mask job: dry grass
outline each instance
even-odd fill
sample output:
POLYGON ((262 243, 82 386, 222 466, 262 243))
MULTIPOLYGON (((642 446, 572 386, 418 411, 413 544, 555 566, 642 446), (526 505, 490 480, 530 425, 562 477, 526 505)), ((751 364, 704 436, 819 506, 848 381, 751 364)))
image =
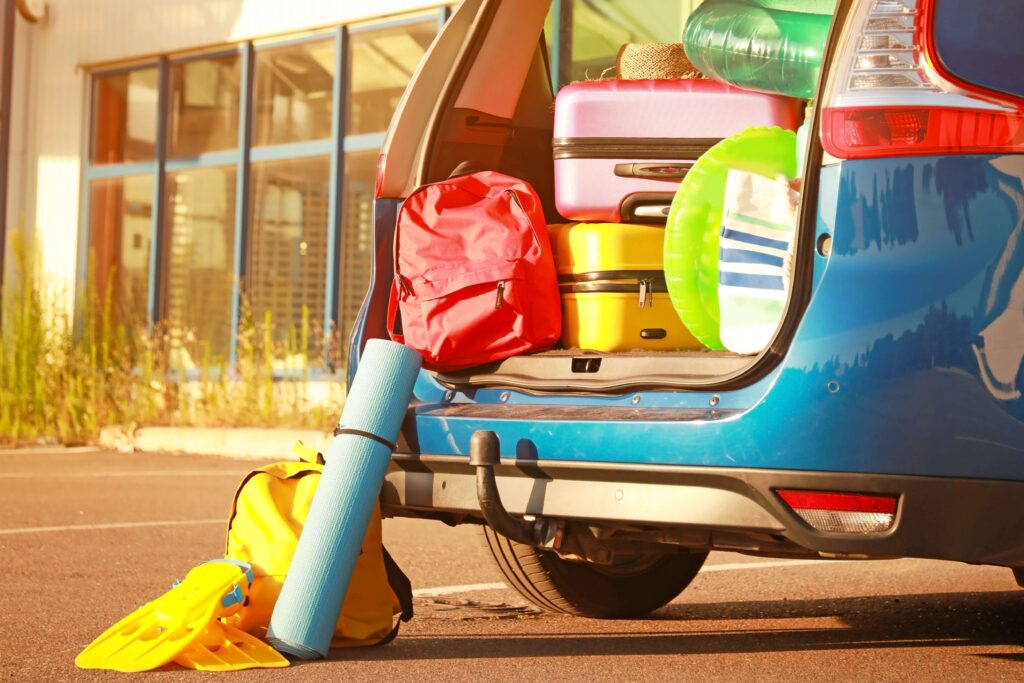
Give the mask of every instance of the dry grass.
POLYGON ((110 425, 142 426, 151 425, 208 426, 262 426, 326 428, 336 420, 342 406, 341 385, 335 382, 310 383, 308 354, 310 331, 308 312, 304 311, 301 328, 289 330, 283 343, 274 343, 274 324, 268 313, 258 324, 246 313, 240 326, 237 359, 234 367, 214 356, 206 344, 194 371, 188 374, 172 366, 171 337, 158 326, 126 323, 108 286, 104 292, 86 291, 79 306, 81 318, 75 325, 41 282, 38 255, 20 231, 12 231, 10 238, 11 266, 0 322, 0 443, 57 442, 69 444, 95 442, 101 428, 110 425))

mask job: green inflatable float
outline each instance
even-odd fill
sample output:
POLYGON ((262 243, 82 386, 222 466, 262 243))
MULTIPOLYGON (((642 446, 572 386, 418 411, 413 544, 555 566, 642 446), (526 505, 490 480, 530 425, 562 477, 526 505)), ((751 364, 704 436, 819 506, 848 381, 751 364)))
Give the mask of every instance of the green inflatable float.
POLYGON ((664 252, 664 267, 668 289, 673 305, 684 324, 698 340, 711 349, 722 350, 718 296, 719 241, 727 176, 730 169, 742 170, 772 178, 783 173, 789 180, 796 176, 796 135, 791 131, 773 127, 748 129, 722 141, 707 151, 688 172, 675 196, 667 219, 664 252))
POLYGON ((682 43, 690 61, 707 76, 746 89, 804 98, 812 98, 816 87, 824 46, 832 19, 835 0, 706 0, 687 20, 682 43))

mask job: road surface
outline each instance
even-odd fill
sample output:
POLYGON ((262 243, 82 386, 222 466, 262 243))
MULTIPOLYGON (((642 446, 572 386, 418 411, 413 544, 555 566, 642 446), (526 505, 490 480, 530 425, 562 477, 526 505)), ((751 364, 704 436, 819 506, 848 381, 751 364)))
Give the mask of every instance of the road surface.
MULTIPOLYGON (((715 553, 693 584, 672 604, 644 620, 600 621, 540 613, 505 586, 474 527, 450 528, 434 521, 385 520, 385 544, 414 582, 417 616, 391 646, 338 652, 328 661, 294 665, 286 670, 226 673, 233 680, 524 680, 826 680, 1024 680, 1024 594, 1007 569, 918 560, 874 562, 794 562, 715 553)), ((223 554, 225 517, 237 482, 255 463, 181 455, 112 453, 87 449, 0 451, 0 679, 16 681, 124 680, 124 675, 77 670, 72 663, 76 654, 110 624, 165 590, 195 564, 223 554)), ((173 668, 159 673, 159 681, 206 680, 211 675, 173 668)))

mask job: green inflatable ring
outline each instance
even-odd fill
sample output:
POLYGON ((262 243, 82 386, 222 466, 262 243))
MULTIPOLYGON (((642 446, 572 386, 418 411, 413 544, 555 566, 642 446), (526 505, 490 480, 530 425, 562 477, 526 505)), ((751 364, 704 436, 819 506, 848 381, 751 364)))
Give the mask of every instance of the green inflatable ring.
POLYGON ((720 318, 718 300, 718 277, 719 241, 727 176, 730 169, 742 170, 773 178, 781 174, 792 180, 796 175, 796 134, 778 127, 763 128, 745 130, 720 142, 700 157, 684 178, 673 200, 667 221, 664 248, 664 269, 671 301, 682 322, 698 340, 711 349, 725 350, 720 338, 720 318))
POLYGON ((683 37, 684 49, 691 62, 706 76, 746 89, 804 98, 814 97, 824 46, 832 20, 832 0, 707 0, 688 17, 683 37))

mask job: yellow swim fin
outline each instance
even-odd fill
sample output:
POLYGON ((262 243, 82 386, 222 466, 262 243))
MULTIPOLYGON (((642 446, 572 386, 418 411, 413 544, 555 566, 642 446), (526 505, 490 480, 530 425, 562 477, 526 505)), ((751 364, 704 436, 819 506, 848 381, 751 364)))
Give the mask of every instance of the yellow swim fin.
POLYGON ((272 668, 289 666, 289 661, 271 646, 244 631, 216 619, 207 628, 204 634, 195 642, 173 659, 177 664, 193 669, 211 671, 227 671, 254 668, 272 668))
POLYGON ((166 594, 140 608, 109 628, 87 647, 75 660, 77 667, 89 669, 109 669, 126 672, 149 671, 170 662, 199 641, 219 617, 229 616, 239 609, 246 596, 253 578, 252 568, 248 563, 231 560, 213 560, 195 567, 166 594))

